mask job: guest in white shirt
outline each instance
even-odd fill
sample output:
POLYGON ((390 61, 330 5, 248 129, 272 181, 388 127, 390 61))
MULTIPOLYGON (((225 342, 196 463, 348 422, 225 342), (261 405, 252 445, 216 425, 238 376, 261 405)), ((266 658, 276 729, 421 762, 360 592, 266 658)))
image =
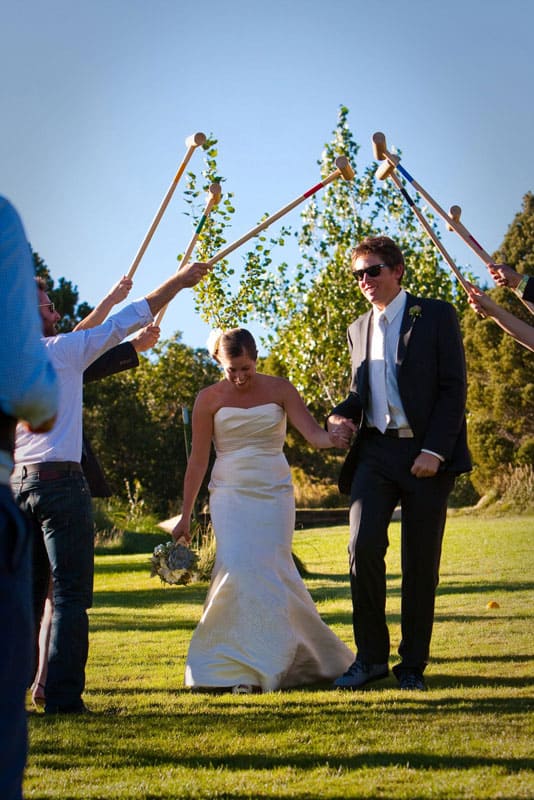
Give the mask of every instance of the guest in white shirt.
POLYGON ((82 698, 85 684, 85 669, 88 653, 88 610, 92 602, 94 548, 94 530, 90 492, 80 464, 82 452, 82 403, 83 371, 97 358, 130 334, 152 322, 155 315, 182 289, 196 285, 209 269, 203 264, 191 263, 143 299, 131 303, 97 327, 58 335, 56 329, 60 317, 42 284, 39 289, 39 304, 47 353, 57 372, 60 387, 59 410, 55 427, 48 433, 36 436, 19 426, 17 431, 14 472, 12 482, 16 502, 31 518, 34 530, 34 614, 37 631, 46 596, 48 572, 52 574, 54 607, 49 651, 45 713, 83 713, 87 710, 82 698))

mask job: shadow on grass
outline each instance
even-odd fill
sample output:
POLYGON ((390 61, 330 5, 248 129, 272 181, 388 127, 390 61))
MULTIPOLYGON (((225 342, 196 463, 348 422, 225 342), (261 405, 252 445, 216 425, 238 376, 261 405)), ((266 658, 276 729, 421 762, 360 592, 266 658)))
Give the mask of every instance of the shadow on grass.
POLYGON ((166 621, 156 621, 151 617, 144 620, 139 617, 134 617, 124 618, 124 621, 119 621, 115 615, 110 615, 101 614, 91 617, 91 633, 110 631, 116 631, 118 635, 122 633, 143 632, 174 632, 179 633, 184 631, 188 631, 192 634, 196 626, 196 621, 186 621, 182 619, 178 619, 171 616, 166 621))
MULTIPOLYGON (((80 739, 68 738, 69 759, 80 766, 90 764, 94 757, 87 747, 83 737, 100 737, 112 739, 114 723, 120 724, 121 736, 114 740, 114 753, 117 763, 126 762, 138 767, 181 767, 196 769, 233 771, 244 770, 273 770, 290 768, 304 772, 327 767, 331 770, 348 770, 400 767, 440 772, 495 768, 511 774, 530 770, 534 764, 532 758, 481 754, 435 753, 415 749, 414 728, 448 714, 456 716, 477 715, 482 719, 486 715, 525 714, 525 707, 512 699, 462 703, 460 698, 448 703, 442 699, 431 702, 425 700, 414 706, 413 700, 388 707, 383 719, 395 725, 406 721, 406 749, 373 749, 373 742, 365 739, 366 724, 373 725, 368 716, 376 716, 376 709, 363 709, 356 730, 353 707, 322 707, 326 737, 332 736, 332 725, 345 731, 356 731, 349 747, 355 746, 356 753, 338 754, 330 750, 309 753, 309 738, 315 738, 314 715, 294 708, 276 711, 254 708, 254 702, 240 703, 237 716, 235 697, 228 703, 234 715, 230 718, 224 704, 210 705, 209 714, 198 714, 198 708, 186 713, 123 715, 96 714, 84 719, 80 739), (152 736, 160 741, 173 740, 178 730, 184 742, 208 733, 216 744, 209 753, 181 754, 150 741, 152 736), (301 740, 293 742, 291 751, 275 748, 281 731, 302 732, 301 740), (271 737, 275 752, 248 752, 257 736, 271 737), (235 729, 239 729, 239 737, 230 736, 235 729)), ((55 726, 64 724, 63 720, 50 720, 40 715, 33 718, 32 728, 51 734, 55 726)), ((45 768, 48 754, 45 750, 39 757, 40 764, 45 768)), ((53 751, 50 766, 57 768, 57 751, 53 751)), ((263 749, 270 748, 267 741, 263 749)))
POLYGON ((152 553, 155 546, 160 543, 168 541, 171 538, 163 532, 151 532, 147 533, 125 530, 118 535, 115 540, 105 543, 100 542, 95 545, 95 555, 127 555, 147 553, 148 554, 152 553))
POLYGON ((458 662, 475 663, 504 663, 508 664, 516 662, 523 663, 527 663, 534 662, 534 656, 531 654, 521 654, 511 653, 503 656, 495 655, 490 656, 486 655, 468 655, 470 656, 461 655, 453 657, 432 657, 432 664, 443 663, 454 663, 458 662))
POLYGON ((154 589, 132 589, 121 591, 106 590, 94 592, 93 607, 130 608, 152 608, 164 605, 174 605, 178 603, 195 604, 203 604, 207 589, 207 584, 201 583, 184 586, 170 586, 166 584, 161 585, 158 579, 154 577, 154 581, 158 581, 154 589))
POLYGON ((146 561, 138 562, 132 563, 134 562, 128 561, 122 562, 114 560, 108 563, 100 561, 95 565, 95 575, 104 575, 117 573, 118 574, 141 573, 150 574, 150 559, 147 555, 146 561))

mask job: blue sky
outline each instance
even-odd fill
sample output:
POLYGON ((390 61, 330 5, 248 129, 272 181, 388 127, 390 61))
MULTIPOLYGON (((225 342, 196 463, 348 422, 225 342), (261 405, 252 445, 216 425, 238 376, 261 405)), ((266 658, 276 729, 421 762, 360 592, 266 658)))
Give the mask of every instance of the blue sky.
MULTIPOLYGON (((360 168, 372 162, 371 133, 385 131, 389 146, 402 148, 404 165, 447 209, 453 202, 463 207, 462 219, 488 252, 498 247, 526 192, 534 188, 534 161, 529 153, 534 139, 532 32, 534 28, 533 0, 451 0, 440 4, 424 0, 365 2, 358 0, 298 0, 191 2, 180 0, 20 0, 3 6, 0 39, 2 124, 0 128, 1 191, 20 209, 32 245, 48 263, 54 277, 66 276, 78 286, 81 298, 94 304, 128 268, 184 154, 184 138, 197 130, 215 134, 219 142, 219 168, 237 209, 230 238, 238 238, 266 212, 273 213, 319 180, 317 160, 336 123, 338 106, 347 105, 356 140, 361 144, 360 168)), ((132 296, 142 296, 171 274, 192 233, 179 187, 137 272, 132 296)), ((203 347, 209 328, 193 313, 190 295, 185 291, 173 302, 163 322, 163 336, 182 330, 186 344, 203 347)), ((444 243, 460 266, 469 265, 482 275, 483 267, 454 234, 443 234, 444 243)), ((242 263, 243 249, 230 257, 236 270, 242 263)), ((299 208, 283 221, 298 224, 299 208)), ((200 155, 194 155, 190 168, 201 169, 200 155)))

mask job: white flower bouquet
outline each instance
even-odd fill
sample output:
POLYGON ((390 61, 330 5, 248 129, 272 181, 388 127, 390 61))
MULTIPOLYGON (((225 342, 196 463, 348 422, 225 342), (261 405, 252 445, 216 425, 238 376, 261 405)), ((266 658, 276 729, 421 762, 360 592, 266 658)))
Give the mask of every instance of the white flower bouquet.
POLYGON ((171 541, 164 544, 160 544, 155 547, 151 560, 151 577, 158 575, 163 583, 167 583, 173 585, 183 585, 191 582, 198 560, 196 553, 184 545, 171 541))

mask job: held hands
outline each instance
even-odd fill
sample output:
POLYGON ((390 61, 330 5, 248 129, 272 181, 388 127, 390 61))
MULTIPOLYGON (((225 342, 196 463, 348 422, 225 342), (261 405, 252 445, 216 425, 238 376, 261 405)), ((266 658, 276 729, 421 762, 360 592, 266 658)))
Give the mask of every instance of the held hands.
POLYGON ((438 457, 426 452, 420 452, 414 462, 411 469, 411 474, 418 478, 432 477, 437 474, 441 462, 438 457))
POLYGON ((345 449, 349 447, 351 442, 352 437, 358 428, 353 421, 345 417, 338 415, 331 415, 327 421, 327 429, 332 443, 334 447, 345 449))

